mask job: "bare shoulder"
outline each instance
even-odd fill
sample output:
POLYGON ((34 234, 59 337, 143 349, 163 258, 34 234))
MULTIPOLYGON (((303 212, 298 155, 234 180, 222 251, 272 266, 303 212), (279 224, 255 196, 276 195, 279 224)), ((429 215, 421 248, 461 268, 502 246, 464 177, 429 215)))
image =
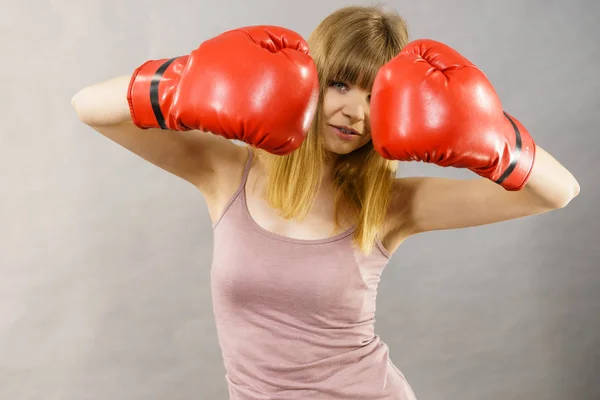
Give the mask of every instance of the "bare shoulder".
POLYGON ((198 147, 197 156, 206 158, 206 165, 210 166, 211 173, 209 175, 196 180, 195 185, 205 196, 214 195, 221 191, 223 187, 230 183, 240 179, 248 157, 248 147, 237 144, 221 136, 211 134, 209 139, 211 143, 198 143, 198 147))
POLYGON ((214 155, 212 156, 217 157, 211 164, 215 167, 209 179, 200 180, 196 187, 201 191, 206 202, 211 219, 213 223, 218 219, 227 203, 240 186, 251 149, 246 146, 240 146, 226 139, 218 137, 214 155))
POLYGON ((381 239, 382 244, 389 253, 393 254, 404 241, 411 236, 417 233, 411 211, 412 199, 415 189, 418 185, 418 178, 397 178, 394 182, 387 211, 386 218, 382 228, 381 239))

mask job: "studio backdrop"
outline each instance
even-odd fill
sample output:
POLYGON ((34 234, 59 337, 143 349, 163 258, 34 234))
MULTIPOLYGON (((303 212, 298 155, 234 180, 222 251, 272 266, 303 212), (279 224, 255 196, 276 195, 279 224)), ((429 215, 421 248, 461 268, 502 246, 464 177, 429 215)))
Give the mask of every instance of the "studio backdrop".
MULTIPOLYGON (((143 61, 187 54, 205 40, 234 27, 258 24, 282 25, 307 36, 326 15, 341 6, 376 4, 368 1, 318 0, 171 0, 166 2, 138 0, 46 1, 23 0, 4 3, 0 26, 2 92, 0 142, 0 400, 227 400, 227 387, 213 319, 209 280, 212 246, 211 225, 203 197, 192 185, 146 162, 81 123, 69 102, 74 94, 86 86, 132 72, 143 61)), ((390 347, 392 361, 404 372, 420 400, 591 400, 600 398, 600 196, 598 151, 600 147, 600 47, 600 2, 592 0, 555 1, 529 0, 399 0, 377 3, 401 13, 408 23, 411 39, 428 37, 451 45, 480 67, 494 85, 506 111, 519 117, 538 143, 577 176, 582 192, 569 206, 554 212, 483 227, 423 234, 405 241, 385 269, 378 299, 376 331, 390 347)), ((401 165, 399 176, 422 175, 465 178, 473 176, 458 170, 413 163, 401 165)))

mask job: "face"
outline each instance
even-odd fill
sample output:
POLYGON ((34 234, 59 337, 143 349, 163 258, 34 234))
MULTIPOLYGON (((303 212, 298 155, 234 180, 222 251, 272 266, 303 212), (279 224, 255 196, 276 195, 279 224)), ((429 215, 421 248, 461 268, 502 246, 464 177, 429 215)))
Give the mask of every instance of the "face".
POLYGON ((321 131, 321 135, 325 148, 334 154, 347 154, 363 146, 371 140, 369 119, 370 109, 370 93, 358 87, 342 82, 331 82, 324 95, 323 106, 324 125, 321 131))

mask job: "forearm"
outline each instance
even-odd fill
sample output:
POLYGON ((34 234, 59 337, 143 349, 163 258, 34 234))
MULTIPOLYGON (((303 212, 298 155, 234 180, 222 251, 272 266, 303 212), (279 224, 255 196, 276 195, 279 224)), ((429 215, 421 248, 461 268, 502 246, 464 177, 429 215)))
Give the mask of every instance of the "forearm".
POLYGON ((529 180, 523 190, 525 190, 553 208, 560 208, 566 206, 579 192, 579 185, 575 177, 562 165, 553 157, 539 146, 537 146, 535 160, 529 180))
POLYGON ((71 102, 80 120, 86 124, 92 126, 108 126, 131 122, 131 117, 129 107, 127 100, 127 92, 131 76, 121 76, 86 87, 74 95, 71 102))

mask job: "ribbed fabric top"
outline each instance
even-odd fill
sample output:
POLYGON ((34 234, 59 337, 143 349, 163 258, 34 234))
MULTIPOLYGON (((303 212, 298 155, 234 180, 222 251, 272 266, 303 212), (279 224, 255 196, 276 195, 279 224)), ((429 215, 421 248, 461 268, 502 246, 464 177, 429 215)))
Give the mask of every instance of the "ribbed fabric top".
POLYGON ((212 299, 218 337, 222 352, 231 400, 286 399, 377 399, 400 400, 414 399, 414 394, 401 373, 389 360, 387 347, 374 332, 374 320, 378 283, 390 256, 378 240, 372 255, 366 256, 351 246, 353 228, 334 237, 318 240, 305 240, 286 237, 262 228, 252 217, 247 207, 245 187, 254 154, 249 149, 249 156, 240 185, 214 226, 214 253, 211 271, 212 299))

